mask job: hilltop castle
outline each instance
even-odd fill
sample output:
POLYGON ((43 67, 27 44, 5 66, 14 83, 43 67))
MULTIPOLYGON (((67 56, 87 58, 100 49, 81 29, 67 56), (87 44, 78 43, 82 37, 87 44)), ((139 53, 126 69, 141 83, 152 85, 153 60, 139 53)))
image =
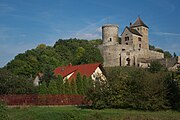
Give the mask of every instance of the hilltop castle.
POLYGON ((105 67, 116 66, 133 66, 144 67, 148 67, 149 63, 154 60, 162 59, 164 58, 164 54, 159 52, 149 50, 149 44, 148 35, 149 27, 142 21, 140 17, 138 17, 136 21, 128 27, 127 25, 124 29, 124 30, 121 35, 121 43, 119 43, 119 39, 118 30, 119 29, 118 25, 109 24, 102 26, 102 36, 103 44, 99 46, 99 48, 104 59, 104 65, 105 67))

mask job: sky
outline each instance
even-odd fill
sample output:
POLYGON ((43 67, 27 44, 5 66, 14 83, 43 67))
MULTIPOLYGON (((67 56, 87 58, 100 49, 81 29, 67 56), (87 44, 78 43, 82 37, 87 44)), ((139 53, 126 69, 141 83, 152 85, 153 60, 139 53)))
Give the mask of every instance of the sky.
POLYGON ((125 26, 129 26, 130 22, 134 23, 138 16, 142 19, 145 24, 149 26, 149 43, 166 51, 170 51, 173 55, 174 51, 178 55, 180 55, 180 0, 0 0, 0 67, 4 66, 13 59, 18 54, 34 48, 39 44, 43 44, 52 45, 59 39, 77 38, 82 39, 87 39, 89 40, 94 39, 101 38, 101 26, 105 24, 115 24, 119 25, 119 36, 122 32, 124 30, 125 26))

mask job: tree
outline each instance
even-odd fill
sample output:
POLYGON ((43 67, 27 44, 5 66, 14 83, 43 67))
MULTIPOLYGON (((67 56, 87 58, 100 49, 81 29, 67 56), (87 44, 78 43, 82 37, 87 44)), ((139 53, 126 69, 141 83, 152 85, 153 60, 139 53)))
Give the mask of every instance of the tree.
POLYGON ((61 75, 58 75, 57 82, 56 82, 59 95, 60 94, 65 94, 64 86, 63 81, 63 79, 61 75))
POLYGON ((150 66, 149 71, 152 73, 157 73, 158 72, 162 69, 162 65, 157 61, 154 61, 150 63, 150 66))
POLYGON ((48 94, 48 89, 46 85, 46 82, 44 81, 40 84, 39 89, 39 94, 43 95, 44 94, 48 94))
POLYGON ((71 87, 69 83, 68 79, 65 79, 64 88, 65 90, 65 94, 71 94, 71 88, 69 87, 71 87))
POLYGON ((44 81, 46 82, 46 86, 48 87, 51 80, 55 79, 54 73, 51 67, 49 66, 47 66, 43 73, 43 76, 40 78, 41 82, 44 81))
POLYGON ((83 87, 82 78, 79 72, 76 77, 77 91, 78 94, 83 95, 84 93, 83 87))
POLYGON ((164 57, 167 58, 172 58, 172 56, 170 52, 168 51, 164 51, 164 57))
POLYGON ((57 85, 55 80, 51 80, 48 87, 48 93, 51 94, 58 94, 58 92, 57 85))
POLYGON ((76 81, 73 79, 71 81, 71 88, 72 94, 78 94, 77 89, 76 81))
POLYGON ((176 57, 177 57, 176 53, 174 51, 173 56, 176 57))

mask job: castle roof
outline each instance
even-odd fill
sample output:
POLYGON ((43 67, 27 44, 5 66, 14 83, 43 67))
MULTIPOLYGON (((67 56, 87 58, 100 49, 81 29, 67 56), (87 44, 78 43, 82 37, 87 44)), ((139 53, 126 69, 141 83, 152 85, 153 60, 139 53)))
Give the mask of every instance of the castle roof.
POLYGON ((131 33, 139 36, 142 36, 137 30, 126 26, 125 30, 127 28, 131 33))
POLYGON ((149 28, 141 19, 139 16, 133 25, 132 23, 131 27, 130 25, 131 28, 136 27, 143 26, 147 28, 149 28))

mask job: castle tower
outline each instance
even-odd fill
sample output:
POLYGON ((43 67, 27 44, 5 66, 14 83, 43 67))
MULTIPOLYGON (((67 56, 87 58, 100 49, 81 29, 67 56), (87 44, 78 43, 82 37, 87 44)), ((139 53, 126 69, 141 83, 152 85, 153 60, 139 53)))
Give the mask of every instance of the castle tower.
POLYGON ((102 36, 103 44, 106 45, 113 45, 118 43, 118 38, 119 40, 118 33, 118 29, 119 29, 118 25, 111 24, 107 24, 107 25, 102 26, 102 36))
POLYGON ((138 40, 141 42, 142 42, 141 47, 142 49, 146 49, 149 50, 149 47, 148 34, 149 29, 147 25, 142 21, 140 17, 138 17, 134 24, 130 25, 131 30, 132 29, 136 29, 142 36, 142 40, 138 40))

